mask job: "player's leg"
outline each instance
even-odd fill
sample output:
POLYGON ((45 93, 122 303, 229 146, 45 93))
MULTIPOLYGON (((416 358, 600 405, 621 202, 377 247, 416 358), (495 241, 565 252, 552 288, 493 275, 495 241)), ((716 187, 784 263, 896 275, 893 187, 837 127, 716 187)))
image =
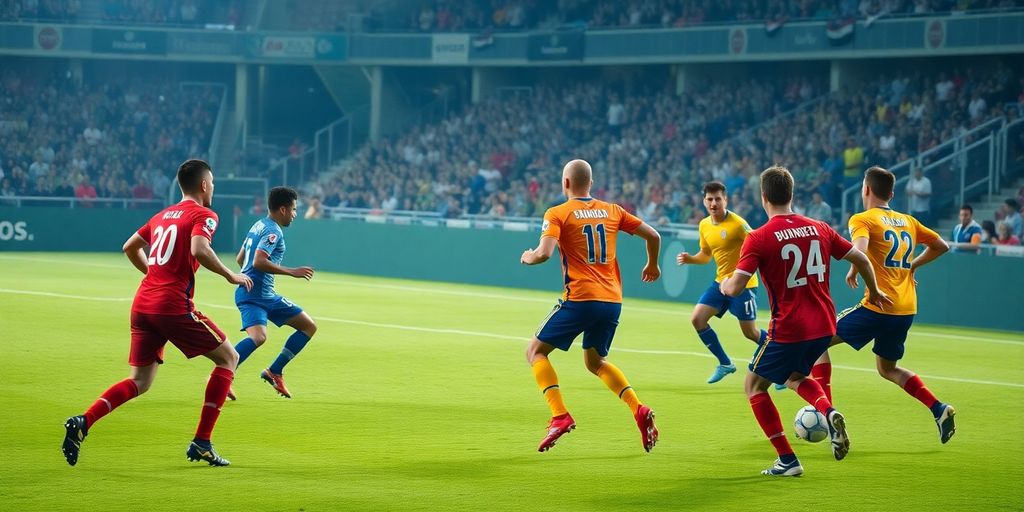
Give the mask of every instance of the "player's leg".
POLYGON ((794 391, 810 405, 827 418, 829 426, 833 455, 838 460, 842 460, 849 451, 850 441, 846 430, 845 417, 834 408, 828 395, 816 379, 806 377, 811 373, 811 369, 815 362, 819 360, 833 341, 833 337, 824 337, 820 339, 799 343, 789 344, 789 368, 793 371, 786 382, 787 386, 794 391))
MULTIPOLYGON (((762 471, 762 474, 773 476, 798 476, 803 473, 803 469, 786 437, 778 411, 767 391, 772 382, 751 370, 747 375, 745 381, 745 391, 755 418, 762 430, 777 452, 778 458, 772 466, 762 471)), ((759 352, 759 356, 763 357, 766 345, 759 352)), ((756 360, 750 366, 755 366, 756 360)))
POLYGON ((278 356, 270 366, 261 372, 261 378, 275 389, 282 397, 291 398, 291 394, 284 382, 283 375, 284 367, 304 348, 316 331, 317 327, 313 319, 300 308, 283 297, 279 297, 270 307, 267 318, 279 326, 287 325, 295 329, 294 333, 290 335, 278 356))
POLYGON ((248 336, 235 345, 235 349, 239 356, 238 366, 241 366, 245 361, 254 351, 265 343, 268 337, 268 332, 266 323, 248 326, 244 330, 248 336))
POLYGON ((718 359, 718 364, 707 382, 715 383, 721 380, 727 375, 735 372, 736 368, 725 351, 716 333, 710 326, 708 322, 714 316, 722 317, 728 308, 729 298, 721 294, 718 283, 713 282, 700 298, 691 316, 691 323, 703 344, 718 359))
POLYGON ((556 305, 544 320, 526 349, 526 360, 530 366, 536 382, 549 407, 551 414, 547 433, 538 446, 538 451, 544 452, 551 448, 560 437, 574 429, 576 424, 564 405, 556 372, 549 359, 549 354, 556 349, 567 350, 582 330, 577 304, 566 301, 556 305))

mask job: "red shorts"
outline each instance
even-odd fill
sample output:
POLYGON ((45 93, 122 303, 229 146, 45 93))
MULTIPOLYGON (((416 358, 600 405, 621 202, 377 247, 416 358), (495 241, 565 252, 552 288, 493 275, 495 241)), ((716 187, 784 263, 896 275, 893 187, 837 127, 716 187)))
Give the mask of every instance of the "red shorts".
POLYGON ((197 311, 183 315, 164 315, 133 312, 131 314, 131 346, 129 358, 129 365, 137 367, 147 366, 155 362, 163 364, 164 346, 168 340, 178 348, 186 357, 191 358, 208 353, 219 347, 222 342, 227 341, 226 335, 211 321, 197 311))

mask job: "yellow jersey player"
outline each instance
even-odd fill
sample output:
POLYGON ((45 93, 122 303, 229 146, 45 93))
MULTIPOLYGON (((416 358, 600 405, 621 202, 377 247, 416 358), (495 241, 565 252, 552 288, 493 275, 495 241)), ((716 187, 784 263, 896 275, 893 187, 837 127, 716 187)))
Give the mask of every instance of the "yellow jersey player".
MULTIPOLYGON (((849 221, 852 242, 860 250, 866 253, 877 276, 878 287, 893 300, 894 304, 883 309, 865 300, 839 315, 836 334, 830 345, 846 343, 858 350, 874 340, 873 351, 876 355, 876 367, 881 376, 899 386, 930 409, 937 425, 941 443, 946 443, 955 433, 954 408, 936 399, 918 375, 896 364, 904 355, 906 337, 917 310, 915 271, 948 251, 950 247, 937 233, 919 223, 914 217, 889 209, 896 178, 891 172, 876 166, 868 169, 865 174, 862 196, 865 211, 852 216, 849 221), (913 258, 914 248, 920 244, 926 246, 923 252, 913 258)), ((831 402, 831 365, 829 355, 826 351, 812 369, 812 376, 818 379, 831 402)), ((853 288, 857 288, 857 272, 851 267, 846 282, 853 288)))
POLYGON ((619 206, 592 198, 590 192, 593 183, 591 166, 585 160, 572 160, 563 168, 562 185, 567 201, 546 211, 538 248, 526 250, 521 256, 521 264, 532 265, 543 263, 553 255, 556 245, 561 253, 564 290, 563 297, 547 316, 529 344, 526 355, 538 385, 548 404, 552 414, 547 433, 537 450, 543 452, 551 448, 560 437, 575 428, 576 424, 563 403, 556 373, 549 360, 549 354, 555 349, 567 350, 582 332, 585 365, 628 405, 640 430, 643 448, 649 452, 657 442, 658 432, 654 422, 654 412, 642 403, 622 372, 606 359, 621 313, 622 291, 620 273, 616 256, 616 240, 620 231, 645 238, 648 259, 641 276, 644 282, 653 282, 661 276, 658 262, 660 235, 651 227, 619 206))
POLYGON ((702 295, 693 311, 691 322, 702 342, 718 360, 718 365, 707 381, 709 384, 718 382, 728 375, 736 372, 736 367, 726 353, 715 331, 710 327, 709 322, 712 316, 723 317, 727 311, 737 318, 743 335, 760 346, 767 337, 766 331, 756 328, 756 292, 758 281, 756 276, 752 276, 743 292, 738 297, 729 297, 720 292, 720 283, 729 278, 735 270, 743 243, 751 229, 743 218, 727 209, 727 191, 725 185, 717 181, 710 181, 703 186, 704 203, 709 215, 699 223, 699 252, 692 255, 686 252, 678 254, 676 260, 679 265, 692 264, 702 265, 714 260, 717 268, 716 278, 702 295))

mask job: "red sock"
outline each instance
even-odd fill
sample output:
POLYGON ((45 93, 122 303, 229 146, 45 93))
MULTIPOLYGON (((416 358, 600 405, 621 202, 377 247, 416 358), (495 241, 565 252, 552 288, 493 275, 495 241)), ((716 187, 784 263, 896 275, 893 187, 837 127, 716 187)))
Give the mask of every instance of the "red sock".
POLYGON ((796 391, 806 402, 814 407, 821 413, 827 416, 828 411, 832 408, 831 402, 823 389, 815 379, 809 378, 805 378, 801 382, 796 391))
POLYGON ((811 375, 819 384, 822 388, 828 401, 832 403, 831 382, 832 367, 831 363, 819 363, 821 364, 814 365, 811 370, 811 375))
POLYGON ((779 456, 793 455, 794 452, 785 436, 779 413, 768 393, 763 392, 750 397, 749 401, 755 417, 763 431, 776 450, 779 456))
POLYGON ((924 384, 920 377, 916 375, 907 380, 903 387, 906 392, 921 402, 926 406, 930 408, 937 402, 936 398, 924 384))
POLYGON ((205 394, 205 399, 195 437, 202 440, 210 440, 215 425, 232 382, 234 373, 226 368, 215 367, 208 382, 205 394))
POLYGON ((126 402, 138 396, 138 388, 134 381, 130 379, 125 379, 113 385, 104 392, 84 414, 86 421, 86 428, 91 427, 95 422, 126 402))

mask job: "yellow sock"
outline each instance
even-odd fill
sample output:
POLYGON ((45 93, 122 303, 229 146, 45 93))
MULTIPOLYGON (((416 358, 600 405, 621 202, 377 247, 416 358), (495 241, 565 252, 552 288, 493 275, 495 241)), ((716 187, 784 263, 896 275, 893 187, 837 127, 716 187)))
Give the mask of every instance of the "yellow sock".
POLYGON ((640 400, 635 392, 628 382, 624 374, 614 365, 606 361, 597 372, 597 376, 605 383, 608 388, 619 396, 629 407, 633 414, 636 414, 641 404, 640 400))
POLYGON ((557 374, 547 358, 539 358, 532 364, 532 370, 538 385, 547 402, 553 417, 568 414, 559 389, 557 374))

